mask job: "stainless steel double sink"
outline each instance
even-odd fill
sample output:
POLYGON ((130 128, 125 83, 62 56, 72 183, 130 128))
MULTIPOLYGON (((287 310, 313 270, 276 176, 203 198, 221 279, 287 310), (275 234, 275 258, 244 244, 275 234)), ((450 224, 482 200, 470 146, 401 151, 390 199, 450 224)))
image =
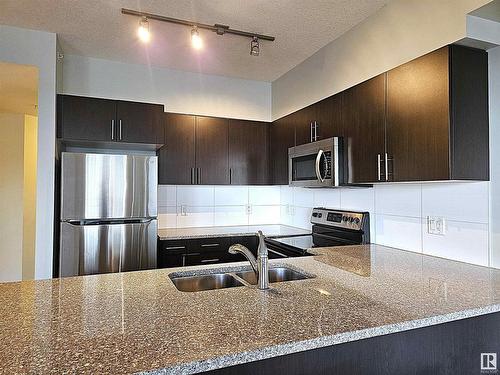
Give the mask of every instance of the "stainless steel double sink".
MULTIPOLYGON (((208 290, 220 289, 236 287, 248 285, 257 285, 257 278, 253 270, 242 270, 222 272, 207 273, 195 275, 184 275, 182 272, 170 274, 169 277, 179 291, 188 292, 196 292, 208 290)), ((307 279, 315 277, 304 272, 301 272, 295 269, 285 265, 281 265, 269 269, 269 282, 272 283, 307 279)))

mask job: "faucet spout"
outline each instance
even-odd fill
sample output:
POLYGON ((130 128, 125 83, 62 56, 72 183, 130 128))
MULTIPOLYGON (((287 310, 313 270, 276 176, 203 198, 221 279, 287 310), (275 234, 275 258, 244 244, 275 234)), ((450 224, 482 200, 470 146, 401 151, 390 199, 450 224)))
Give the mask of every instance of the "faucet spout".
POLYGON ((229 253, 234 254, 240 253, 244 255, 250 263, 252 268, 256 275, 258 279, 258 289, 269 289, 269 274, 268 255, 268 251, 267 247, 265 243, 265 237, 261 231, 258 231, 259 245, 257 251, 257 258, 255 258, 248 248, 240 244, 236 244, 229 247, 229 253))
POLYGON ((257 259, 256 259, 248 248, 240 244, 235 244, 231 246, 230 247, 228 251, 232 254, 236 254, 240 253, 244 255, 250 263, 253 270, 257 275, 258 273, 257 259))

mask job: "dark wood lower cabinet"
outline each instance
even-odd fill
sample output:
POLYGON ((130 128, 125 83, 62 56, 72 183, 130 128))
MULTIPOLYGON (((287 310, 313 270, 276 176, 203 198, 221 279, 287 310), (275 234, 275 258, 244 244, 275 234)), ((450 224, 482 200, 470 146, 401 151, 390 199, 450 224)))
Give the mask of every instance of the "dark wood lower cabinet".
POLYGON ((468 374, 481 374, 481 353, 500 353, 500 312, 477 317, 361 340, 257 361, 207 372, 213 374, 262 375, 266 374, 309 375, 326 375, 365 374, 369 375, 434 374, 445 375, 468 374))
POLYGON ((178 240, 162 240, 158 241, 158 252, 157 256, 158 268, 167 268, 189 266, 244 261, 245 257, 240 254, 231 254, 227 251, 231 245, 236 243, 244 245, 248 248, 256 255, 258 240, 258 236, 234 236, 230 237, 199 238, 178 240))

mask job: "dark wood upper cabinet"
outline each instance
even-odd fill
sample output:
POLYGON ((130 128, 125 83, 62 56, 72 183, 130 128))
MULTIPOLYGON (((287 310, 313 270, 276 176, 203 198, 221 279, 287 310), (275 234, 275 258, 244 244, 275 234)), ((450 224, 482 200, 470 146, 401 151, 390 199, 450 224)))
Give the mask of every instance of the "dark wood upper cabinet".
POLYGON ((175 184, 186 185, 195 183, 195 139, 196 117, 189 115, 165 113, 164 129, 165 135, 164 142, 164 146, 157 151, 158 159, 159 172, 158 179, 160 184, 175 184))
POLYGON ((163 109, 162 105, 95 98, 66 95, 58 95, 58 137, 64 141, 117 142, 152 144, 163 144, 163 109))
POLYGON ((384 175, 384 165, 383 161, 385 150, 385 73, 344 91, 343 100, 343 119, 345 132, 344 143, 346 167, 345 175, 348 183, 368 183, 381 181, 384 175))
POLYGON ((316 105, 311 105, 289 115, 291 121, 294 125, 295 131, 295 145, 300 145, 304 144, 309 143, 315 140, 315 134, 314 130, 312 126, 313 122, 317 120, 316 105))
POLYGON ((288 185, 289 181, 288 172, 288 148, 295 146, 295 124, 292 115, 288 115, 273 122, 270 127, 270 164, 271 180, 274 185, 288 185))
POLYGON ((126 142, 136 143, 163 144, 163 127, 162 125, 163 105, 123 101, 117 101, 117 112, 118 140, 126 142))
POLYGON ((229 159, 230 184, 237 185, 256 185, 269 184, 269 123, 243 120, 236 120, 230 119, 229 122, 229 159))
POLYGON ((117 140, 116 127, 116 101, 112 100, 66 95, 58 95, 57 99, 58 117, 57 126, 59 138, 71 140, 96 141, 100 141, 105 142, 117 140))
POLYGON ((196 116, 196 152, 197 184, 211 185, 229 184, 228 144, 228 119, 209 117, 202 117, 196 116))
POLYGON ((335 137, 342 137, 344 134, 344 128, 342 118, 342 101, 343 93, 339 93, 322 100, 319 102, 314 104, 314 121, 316 121, 316 126, 313 130, 313 135, 315 136, 315 140, 320 140, 335 137))
POLYGON ((444 47, 387 72, 387 105, 386 148, 389 170, 389 181, 426 181, 468 179, 487 180, 489 176, 487 70, 487 52, 466 47, 453 45, 444 47))

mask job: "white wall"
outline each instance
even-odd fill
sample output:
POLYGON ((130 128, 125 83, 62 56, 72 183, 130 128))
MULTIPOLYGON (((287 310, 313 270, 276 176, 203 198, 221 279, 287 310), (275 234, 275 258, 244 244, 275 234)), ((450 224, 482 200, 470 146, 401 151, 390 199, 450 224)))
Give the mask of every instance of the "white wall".
POLYGON ((401 0, 391 2, 375 14, 326 46, 272 83, 272 99, 273 119, 279 118, 285 115, 345 89, 449 43, 454 42, 466 36, 466 14, 491 0, 401 0))
POLYGON ((54 184, 55 129, 56 114, 55 109, 56 75, 56 35, 52 33, 36 31, 0 25, 0 61, 36 66, 39 70, 38 109, 39 120, 38 127, 37 191, 36 212, 35 278, 52 278, 53 238, 54 184))
POLYGON ((490 175, 491 187, 490 192, 491 236, 491 258, 492 266, 500 268, 500 141, 500 47, 497 47, 488 51, 489 59, 489 112, 490 120, 490 175))
POLYGON ((489 182, 466 182, 462 183, 437 183, 377 185, 373 188, 309 189, 281 186, 281 223, 310 229, 309 221, 312 208, 320 206, 331 208, 370 211, 371 228, 370 235, 373 243, 446 258, 487 266, 489 265, 488 237, 489 223, 489 182), (427 216, 439 216, 445 219, 446 235, 429 234, 427 230, 427 216))
POLYGON ((221 226, 267 224, 280 224, 280 186, 175 186, 161 185, 158 190, 159 228, 221 226))
POLYGON ((99 59, 65 55, 63 63, 63 93, 70 94, 165 104, 165 111, 172 112, 247 119, 265 121, 271 121, 271 84, 266 82, 238 79, 212 75, 207 75, 168 69, 129 64, 99 59))

